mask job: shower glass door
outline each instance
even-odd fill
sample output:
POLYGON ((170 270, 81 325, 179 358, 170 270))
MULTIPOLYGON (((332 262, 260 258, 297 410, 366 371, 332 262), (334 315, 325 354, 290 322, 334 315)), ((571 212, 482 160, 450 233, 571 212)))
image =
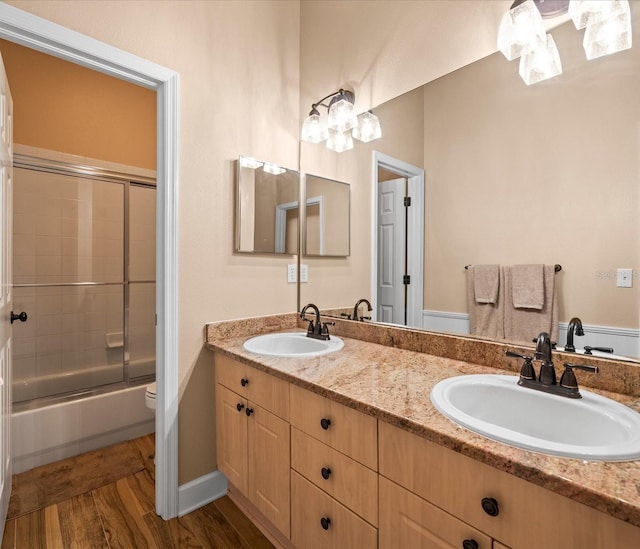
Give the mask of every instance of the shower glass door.
POLYGON ((121 181, 102 180, 16 167, 14 171, 14 309, 28 312, 28 322, 14 324, 14 360, 13 365, 14 403, 48 396, 80 393, 105 385, 125 381, 125 184, 121 181))

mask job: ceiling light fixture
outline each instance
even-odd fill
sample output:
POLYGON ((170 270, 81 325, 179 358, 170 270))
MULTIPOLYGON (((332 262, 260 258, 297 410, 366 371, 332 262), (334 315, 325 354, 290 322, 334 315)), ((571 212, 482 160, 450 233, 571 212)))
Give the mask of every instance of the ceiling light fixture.
POLYGON ((508 12, 503 15, 498 32, 497 48, 510 60, 520 57, 519 73, 527 85, 542 81, 562 73, 562 67, 558 50, 551 35, 545 32, 542 18, 554 17, 568 12, 577 29, 586 28, 583 44, 588 60, 627 49, 631 47, 631 20, 628 0, 515 0, 508 12))
POLYGON ((301 132, 301 140, 313 143, 319 143, 326 140, 326 147, 339 153, 354 148, 353 137, 363 142, 367 142, 381 137, 381 130, 378 118, 370 111, 357 115, 355 108, 355 94, 349 90, 341 89, 324 97, 312 105, 309 115, 304 121, 301 132), (327 117, 326 122, 322 119, 318 109, 319 105, 327 108, 327 117), (328 105, 323 102, 330 99, 328 105))

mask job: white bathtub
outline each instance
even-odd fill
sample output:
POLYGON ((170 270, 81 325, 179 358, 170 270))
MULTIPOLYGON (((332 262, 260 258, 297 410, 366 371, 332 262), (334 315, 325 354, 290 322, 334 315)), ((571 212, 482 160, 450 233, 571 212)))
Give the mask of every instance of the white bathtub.
POLYGON ((145 435, 155 431, 155 414, 145 406, 145 394, 146 384, 117 391, 12 414, 12 443, 13 473, 16 474, 38 466, 76 455, 115 443, 145 435))

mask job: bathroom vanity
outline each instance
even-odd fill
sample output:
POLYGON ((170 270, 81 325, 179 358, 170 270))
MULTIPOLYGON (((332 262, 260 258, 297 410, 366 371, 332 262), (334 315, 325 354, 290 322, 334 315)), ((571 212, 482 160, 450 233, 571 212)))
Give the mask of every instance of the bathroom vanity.
MULTIPOLYGON (((333 331, 344 340, 344 348, 337 352, 313 358, 284 358, 256 355, 243 350, 243 341, 259 332, 297 330, 297 314, 208 325, 206 339, 213 352, 216 381, 216 428, 218 467, 229 479, 229 495, 277 546, 307 548, 319 547, 356 548, 459 547, 465 549, 504 549, 588 547, 609 548, 640 547, 640 462, 588 462, 525 451, 481 437, 452 423, 435 409, 428 396, 436 382, 456 375, 506 372, 485 364, 490 363, 506 369, 510 366, 504 355, 505 345, 339 320, 333 331), (451 358, 451 354, 477 356, 476 362, 451 358)), ((631 369, 612 362, 622 370, 609 372, 610 366, 603 365, 601 384, 620 375, 628 386, 638 386, 631 369)), ((640 411, 640 397, 591 389, 640 411)))

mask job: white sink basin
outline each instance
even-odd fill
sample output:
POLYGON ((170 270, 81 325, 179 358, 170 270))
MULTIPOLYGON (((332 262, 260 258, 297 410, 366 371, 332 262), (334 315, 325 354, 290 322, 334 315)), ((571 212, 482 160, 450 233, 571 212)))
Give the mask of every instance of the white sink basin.
POLYGON ((581 389, 582 399, 571 399, 517 386, 518 377, 506 375, 469 375, 449 378, 438 383, 431 392, 431 401, 441 413, 456 423, 484 436, 516 447, 548 454, 594 461, 623 461, 640 459, 640 414, 630 408, 612 400, 581 389))
POLYGON ((254 337, 245 341, 243 346, 246 351, 261 355, 285 357, 314 357, 334 352, 340 350, 344 345, 343 341, 339 338, 331 335, 330 339, 325 341, 307 337, 305 332, 292 332, 290 333, 275 333, 262 335, 254 337))

